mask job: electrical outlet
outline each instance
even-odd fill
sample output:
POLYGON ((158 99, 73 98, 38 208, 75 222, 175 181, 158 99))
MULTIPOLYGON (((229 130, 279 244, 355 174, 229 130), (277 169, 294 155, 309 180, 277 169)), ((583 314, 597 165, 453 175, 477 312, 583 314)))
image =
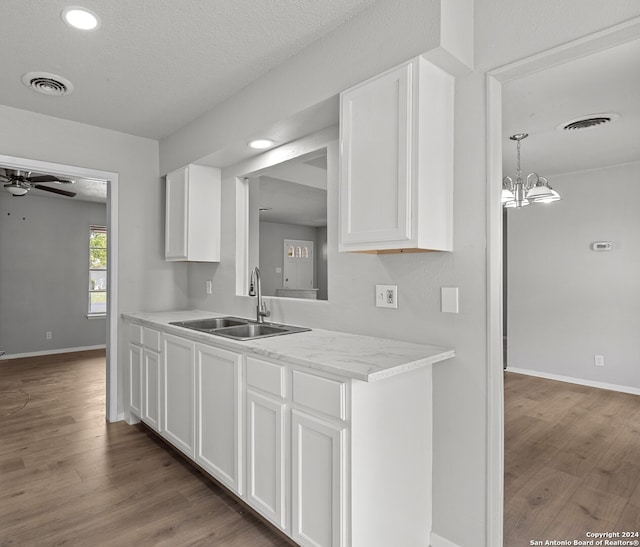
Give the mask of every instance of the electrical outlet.
POLYGON ((205 286, 206 293, 207 295, 211 295, 212 293, 212 280, 207 280, 205 286))
POLYGON ((605 367, 603 366, 605 366, 604 357, 605 356, 601 355, 596 354, 595 356, 594 354, 594 362, 595 366, 605 367))
POLYGON ((390 308, 397 309, 398 305, 397 298, 397 285, 376 285, 376 307, 390 308))
POLYGON ((48 340, 52 340, 52 333, 51 331, 47 331, 46 334, 46 339, 48 340))

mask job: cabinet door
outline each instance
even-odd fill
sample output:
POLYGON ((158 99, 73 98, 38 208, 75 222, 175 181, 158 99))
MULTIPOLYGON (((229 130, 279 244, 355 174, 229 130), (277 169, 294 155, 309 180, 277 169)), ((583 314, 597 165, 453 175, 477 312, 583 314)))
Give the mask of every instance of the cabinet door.
POLYGON ((283 401, 262 395, 252 390, 247 391, 247 501, 263 515, 283 530, 286 528, 285 502, 286 485, 285 476, 285 405, 283 401))
POLYGON ((162 377, 160 357, 159 353, 145 349, 143 353, 142 370, 142 411, 141 420, 157 432, 161 432, 161 381, 162 377))
POLYGON ((408 64, 395 69, 345 92, 341 96, 340 133, 341 144, 340 157, 340 245, 410 240, 412 236, 411 221, 411 185, 412 163, 411 140, 412 80, 412 65, 408 64))
POLYGON ((142 374, 143 352, 142 348, 134 344, 129 344, 129 388, 128 392, 129 404, 129 408, 130 412, 141 419, 142 399, 142 374))
POLYGON ((242 355, 236 353, 198 344, 196 348, 197 400, 196 420, 197 424, 197 434, 196 461, 217 479, 237 493, 242 494, 241 463, 242 446, 241 421, 242 355))
POLYGON ((190 457, 194 457, 195 423, 195 379, 194 354, 195 344, 190 341, 170 335, 165 334, 163 349, 163 367, 162 434, 171 443, 190 457))
POLYGON ((186 167, 168 174, 166 178, 165 254, 166 260, 186 260, 188 253, 188 170, 186 167))
POLYGON ((345 545, 344 515, 345 505, 345 429, 294 409, 292 415, 292 533, 293 540, 304 546, 323 547, 335 547, 345 545))

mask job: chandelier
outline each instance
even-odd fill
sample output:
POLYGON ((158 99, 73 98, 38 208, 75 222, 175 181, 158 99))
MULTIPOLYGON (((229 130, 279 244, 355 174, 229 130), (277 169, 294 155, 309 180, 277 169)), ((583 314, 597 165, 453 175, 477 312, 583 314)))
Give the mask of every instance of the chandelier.
POLYGON ((516 176, 515 180, 508 176, 504 177, 502 185, 502 203, 505 208, 520 208, 528 205, 531 203, 550 203, 561 199, 560 195, 554 190, 550 186, 547 179, 535 173, 529 173, 525 179, 522 178, 520 159, 521 141, 527 137, 528 133, 520 133, 508 137, 517 142, 517 163, 516 176))

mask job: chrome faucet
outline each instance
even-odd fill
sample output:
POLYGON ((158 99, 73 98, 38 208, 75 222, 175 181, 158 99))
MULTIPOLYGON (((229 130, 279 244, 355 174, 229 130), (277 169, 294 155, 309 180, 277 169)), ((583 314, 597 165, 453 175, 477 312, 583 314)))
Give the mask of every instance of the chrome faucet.
POLYGON ((249 296, 257 296, 256 317, 256 323, 264 323, 264 318, 269 316, 272 314, 266 308, 265 304, 262 300, 261 280, 259 268, 257 266, 252 270, 249 291, 249 296))

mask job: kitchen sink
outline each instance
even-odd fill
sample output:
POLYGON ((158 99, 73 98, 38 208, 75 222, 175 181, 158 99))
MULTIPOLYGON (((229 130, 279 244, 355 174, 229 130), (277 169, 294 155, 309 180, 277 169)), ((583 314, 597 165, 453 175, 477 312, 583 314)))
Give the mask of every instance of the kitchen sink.
POLYGON ((207 332, 211 330, 228 327, 247 324, 249 320, 232 317, 216 317, 214 318, 209 318, 193 320, 181 322, 173 322, 169 324, 207 332))
POLYGON ((288 332, 286 328, 273 326, 264 324, 253 323, 238 326, 234 326, 222 329, 214 333, 220 335, 240 339, 249 339, 259 337, 269 336, 281 334, 288 332))
POLYGON ((297 333, 312 330, 308 328, 272 323, 259 323, 246 319, 231 317, 217 317, 178 322, 172 322, 169 324, 212 334, 238 340, 249 340, 274 336, 297 333))

